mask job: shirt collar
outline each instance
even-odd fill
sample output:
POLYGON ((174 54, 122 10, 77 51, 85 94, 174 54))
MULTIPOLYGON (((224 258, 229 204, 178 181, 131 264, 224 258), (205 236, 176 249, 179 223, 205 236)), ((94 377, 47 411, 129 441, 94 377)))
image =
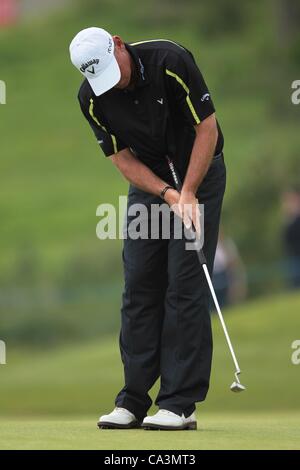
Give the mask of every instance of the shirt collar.
POLYGON ((143 63, 135 48, 129 44, 125 43, 125 46, 127 50, 130 54, 133 60, 135 65, 137 78, 136 85, 138 87, 142 87, 148 84, 149 84, 149 77, 146 71, 143 63))

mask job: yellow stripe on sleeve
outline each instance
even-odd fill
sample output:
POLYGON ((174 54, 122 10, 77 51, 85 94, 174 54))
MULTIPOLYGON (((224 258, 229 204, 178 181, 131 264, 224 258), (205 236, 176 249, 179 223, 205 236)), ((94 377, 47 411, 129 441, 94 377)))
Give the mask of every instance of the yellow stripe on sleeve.
POLYGON ((148 40, 138 41, 140 42, 129 43, 130 46, 134 46, 147 43, 158 42, 168 42, 173 44, 177 46, 182 49, 184 49, 181 45, 173 41, 165 39, 150 39, 152 40, 148 40))
POLYGON ((176 79, 176 80, 183 88, 187 95, 186 96, 186 100, 190 110, 193 116, 196 123, 197 124, 201 123, 200 122, 200 120, 192 103, 189 95, 190 93, 190 91, 186 84, 184 82, 178 75, 171 71, 167 69, 166 70, 166 74, 176 79))
POLYGON ((117 153, 118 152, 116 138, 115 136, 111 134, 112 141, 113 143, 114 153, 117 153))
POLYGON ((117 147, 117 143, 115 135, 111 134, 108 133, 106 127, 102 125, 98 119, 94 114, 94 105, 93 98, 90 98, 89 113, 92 118, 96 123, 96 124, 104 130, 107 134, 109 134, 112 140, 113 147, 114 151, 114 153, 117 153, 118 151, 117 147))

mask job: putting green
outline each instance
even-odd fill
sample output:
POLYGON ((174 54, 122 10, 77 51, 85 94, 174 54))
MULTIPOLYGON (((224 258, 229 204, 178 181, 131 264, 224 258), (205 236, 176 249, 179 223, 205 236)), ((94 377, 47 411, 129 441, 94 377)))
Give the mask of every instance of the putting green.
POLYGON ((258 413, 244 414, 198 414, 198 431, 162 432, 135 430, 124 431, 112 430, 97 430, 95 423, 95 418, 70 418, 64 419, 60 417, 56 419, 2 419, 0 430, 0 449, 108 449, 112 450, 123 449, 146 449, 153 450, 168 449, 187 449, 191 450, 200 449, 300 449, 300 413, 281 413, 273 414, 258 413))
MULTIPOLYGON (((1 367, 0 422, 0 448, 11 449, 136 449, 278 449, 300 449, 299 375, 300 365, 294 365, 291 360, 293 339, 299 338, 300 324, 299 308, 300 304, 299 294, 274 296, 237 307, 226 312, 226 321, 239 356, 243 372, 242 379, 248 390, 240 395, 229 392, 229 386, 233 379, 233 368, 223 334, 216 315, 213 320, 215 344, 211 389, 205 402, 198 405, 199 430, 195 432, 162 432, 97 430, 95 423, 98 415, 112 409, 115 395, 123 385, 123 373, 119 355, 117 334, 113 337, 102 338, 99 342, 81 343, 45 351, 21 350, 10 346, 6 365, 1 367)), ((151 392, 152 398, 156 396, 158 383, 151 392)), ((151 413, 158 409, 153 406, 151 413)))

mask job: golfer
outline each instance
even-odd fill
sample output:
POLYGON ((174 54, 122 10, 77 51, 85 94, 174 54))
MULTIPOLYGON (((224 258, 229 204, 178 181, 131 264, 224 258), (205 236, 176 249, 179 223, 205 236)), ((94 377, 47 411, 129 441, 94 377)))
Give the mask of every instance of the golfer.
MULTIPOLYGON (((225 186, 226 173, 223 156, 223 136, 215 115, 215 109, 207 86, 191 52, 175 42, 162 39, 145 40, 133 43, 124 43, 118 35, 112 36, 103 29, 92 27, 79 32, 72 41, 70 47, 71 61, 85 77, 78 96, 82 112, 90 125, 104 153, 129 182, 128 209, 134 204, 143 204, 150 209, 152 204, 178 204, 180 214, 186 227, 199 227, 198 203, 204 204, 204 241, 203 250, 211 274, 216 247, 221 209, 225 186), (175 190, 166 156, 172 159, 183 184, 181 193, 175 190)), ((125 283, 121 313, 120 351, 124 369, 125 383, 115 400, 115 409, 109 414, 100 417, 98 426, 104 428, 129 428, 141 426, 146 429, 196 429, 195 404, 204 400, 208 392, 212 357, 212 338, 209 308, 209 291, 204 274, 195 251, 186 249, 186 238, 176 238, 172 230, 169 239, 158 237, 150 239, 127 237, 124 241, 123 255, 125 283), (160 388, 155 402, 159 411, 152 416, 146 416, 152 402, 148 392, 160 376, 160 388)), ((151 223, 151 210, 147 221, 151 223)), ((128 215, 127 224, 133 219, 128 215)))

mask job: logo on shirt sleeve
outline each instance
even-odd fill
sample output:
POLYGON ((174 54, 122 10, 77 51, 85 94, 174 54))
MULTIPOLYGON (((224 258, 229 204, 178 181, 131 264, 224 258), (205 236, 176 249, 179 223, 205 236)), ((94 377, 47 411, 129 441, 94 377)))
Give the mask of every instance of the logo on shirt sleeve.
POLYGON ((205 93, 201 98, 201 100, 202 102, 207 101, 210 99, 210 95, 209 93, 205 93))

